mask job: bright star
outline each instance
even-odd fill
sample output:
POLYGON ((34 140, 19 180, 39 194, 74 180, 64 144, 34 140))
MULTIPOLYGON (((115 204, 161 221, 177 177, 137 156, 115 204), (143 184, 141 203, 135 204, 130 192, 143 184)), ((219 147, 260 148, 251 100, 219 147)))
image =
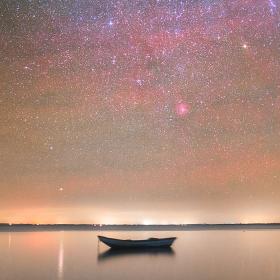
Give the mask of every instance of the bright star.
POLYGON ((144 81, 140 79, 137 79, 136 82, 138 85, 142 86, 144 81))

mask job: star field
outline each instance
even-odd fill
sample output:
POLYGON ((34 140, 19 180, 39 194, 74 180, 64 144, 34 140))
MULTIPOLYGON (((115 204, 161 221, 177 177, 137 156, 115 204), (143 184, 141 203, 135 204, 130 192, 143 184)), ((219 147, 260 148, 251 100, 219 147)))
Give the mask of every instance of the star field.
POLYGON ((0 202, 0 222, 136 223, 149 219, 154 223, 223 222, 279 222, 280 182, 280 4, 279 0, 147 1, 31 1, 4 1, 0 3, 0 202))

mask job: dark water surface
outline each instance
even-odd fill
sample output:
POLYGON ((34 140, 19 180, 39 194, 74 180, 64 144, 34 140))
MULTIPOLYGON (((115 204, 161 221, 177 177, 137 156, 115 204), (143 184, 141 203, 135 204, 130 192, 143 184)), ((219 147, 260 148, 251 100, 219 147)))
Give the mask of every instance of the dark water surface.
POLYGON ((74 231, 4 232, 0 232, 0 280, 44 280, 67 279, 71 280, 86 279, 142 279, 188 279, 193 280, 244 279, 265 280, 280 279, 280 230, 214 230, 212 231, 182 231, 168 232, 158 231, 154 232, 136 231, 132 232, 124 231, 120 232, 74 231), (153 237, 165 237, 174 236, 178 237, 171 250, 131 252, 111 252, 105 245, 98 242, 96 236, 100 234, 118 238, 133 238, 138 239, 153 237))

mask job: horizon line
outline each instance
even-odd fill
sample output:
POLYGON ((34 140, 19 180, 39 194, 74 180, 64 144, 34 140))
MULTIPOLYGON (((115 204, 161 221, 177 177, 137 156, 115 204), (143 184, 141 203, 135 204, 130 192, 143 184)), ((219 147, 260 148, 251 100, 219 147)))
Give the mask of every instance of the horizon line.
POLYGON ((98 227, 103 226, 143 226, 147 227, 152 226, 223 226, 228 225, 226 226, 243 225, 280 225, 280 222, 269 222, 267 223, 263 222, 241 223, 180 223, 172 224, 174 223, 166 224, 137 224, 139 223, 133 224, 129 223, 129 224, 125 223, 121 224, 116 224, 94 223, 5 223, 7 222, 1 223, 0 221, 0 226, 94 226, 98 227))

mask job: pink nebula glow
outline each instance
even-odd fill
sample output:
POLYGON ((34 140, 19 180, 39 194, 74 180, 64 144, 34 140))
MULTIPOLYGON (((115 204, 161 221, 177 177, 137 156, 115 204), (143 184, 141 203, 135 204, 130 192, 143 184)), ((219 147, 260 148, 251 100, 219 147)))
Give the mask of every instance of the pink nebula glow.
POLYGON ((187 115, 188 114, 190 110, 190 106, 187 104, 183 102, 180 102, 176 104, 176 111, 177 115, 182 117, 187 115))

